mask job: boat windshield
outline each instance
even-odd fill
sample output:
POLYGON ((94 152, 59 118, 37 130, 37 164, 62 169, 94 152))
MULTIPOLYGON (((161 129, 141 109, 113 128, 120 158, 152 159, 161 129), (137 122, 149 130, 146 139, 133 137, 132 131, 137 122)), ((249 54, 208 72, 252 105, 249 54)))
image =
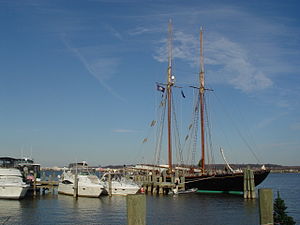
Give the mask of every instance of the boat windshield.
POLYGON ((14 168, 15 166, 16 160, 15 158, 7 157, 1 157, 0 160, 0 167, 5 168, 14 168))

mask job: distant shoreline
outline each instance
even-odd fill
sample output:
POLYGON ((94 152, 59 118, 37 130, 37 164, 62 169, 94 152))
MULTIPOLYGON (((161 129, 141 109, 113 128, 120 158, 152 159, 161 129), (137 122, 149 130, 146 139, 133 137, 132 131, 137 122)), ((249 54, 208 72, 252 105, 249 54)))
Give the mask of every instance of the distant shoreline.
POLYGON ((293 171, 289 170, 271 170, 270 173, 293 173, 293 174, 297 173, 295 174, 300 173, 300 170, 291 170, 293 171))

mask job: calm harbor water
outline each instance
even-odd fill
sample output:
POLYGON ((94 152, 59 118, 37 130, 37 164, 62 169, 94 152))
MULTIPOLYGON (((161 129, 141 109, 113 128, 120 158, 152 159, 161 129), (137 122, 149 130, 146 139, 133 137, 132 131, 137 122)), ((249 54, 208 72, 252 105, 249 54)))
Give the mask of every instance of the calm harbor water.
MULTIPOLYGON (((127 224, 126 203, 126 197, 119 196, 107 197, 105 196, 98 199, 88 198, 78 198, 78 200, 73 199, 73 197, 49 193, 43 196, 39 196, 33 199, 29 197, 19 201, 11 200, 0 200, 0 224, 101 224, 105 225, 110 224, 127 224)), ((241 196, 217 194, 218 195, 206 194, 187 194, 189 195, 169 196, 147 196, 147 224, 160 225, 177 225, 181 224, 210 225, 235 225, 233 224, 252 225, 259 224, 258 209, 258 200, 244 200, 241 196)), ((300 224, 300 174, 270 174, 264 182, 259 188, 272 188, 275 194, 278 189, 288 208, 289 215, 293 216, 297 223, 300 224)))

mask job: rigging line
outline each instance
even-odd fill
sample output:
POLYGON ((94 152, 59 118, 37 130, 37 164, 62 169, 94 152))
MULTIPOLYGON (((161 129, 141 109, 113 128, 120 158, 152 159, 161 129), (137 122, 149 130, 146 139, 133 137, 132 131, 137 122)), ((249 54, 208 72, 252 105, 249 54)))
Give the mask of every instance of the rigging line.
MULTIPOLYGON (((188 129, 185 138, 184 136, 184 141, 182 146, 181 149, 182 165, 188 164, 189 160, 189 154, 190 156, 189 150, 191 149, 190 146, 190 140, 192 136, 191 133, 192 135, 192 130, 193 130, 192 128, 194 127, 193 124, 189 123, 188 129)), ((193 117, 191 117, 191 122, 193 119, 193 117)), ((181 120, 183 121, 182 117, 181 120)), ((182 128, 181 130, 183 130, 182 128)), ((181 108, 182 110, 182 107, 181 108)), ((182 114, 183 116, 183 113, 182 114)))
MULTIPOLYGON (((184 142, 182 148, 182 156, 184 151, 186 151, 184 150, 188 148, 185 146, 189 143, 190 129, 189 130, 186 136, 185 137, 184 142)), ((184 166, 184 162, 185 162, 183 158, 183 164, 184 166)))
POLYGON ((207 100, 204 96, 204 105, 205 111, 204 109, 205 115, 205 123, 206 121, 205 125, 207 129, 205 129, 205 135, 207 142, 206 140, 207 157, 207 161, 209 165, 211 162, 211 148, 212 150, 211 145, 211 139, 210 126, 210 122, 208 114, 207 100), (209 149, 210 151, 207 150, 209 149))
POLYGON ((157 133, 156 140, 157 140, 156 145, 157 143, 156 150, 157 154, 156 155, 156 164, 159 165, 160 163, 160 158, 162 147, 162 141, 163 137, 165 120, 166 108, 166 102, 167 96, 166 94, 162 102, 162 108, 160 120, 160 125, 158 129, 159 129, 157 133))
POLYGON ((191 158, 191 145, 192 141, 191 143, 192 138, 191 138, 193 134, 194 125, 192 124, 191 123, 192 127, 191 130, 190 128, 187 136, 185 139, 185 147, 186 145, 188 146, 183 148, 186 149, 187 154, 186 155, 186 162, 187 164, 191 164, 190 160, 191 158))
MULTIPOLYGON (((213 144, 211 143, 213 143, 212 139, 213 141, 212 136, 212 128, 211 123, 209 123, 209 127, 210 137, 211 135, 210 140, 211 151, 212 157, 212 161, 213 165, 215 162, 215 158, 213 152, 213 144)), ((210 113, 208 115, 211 119, 211 114, 210 113)), ((210 110, 208 111, 210 112, 210 110)), ((210 119, 209 121, 211 121, 210 119)))
MULTIPOLYGON (((164 123, 164 119, 162 122, 161 120, 158 127, 157 128, 156 136, 155 157, 153 165, 154 164, 159 164, 160 160, 161 149, 162 143, 162 138, 164 123)), ((163 111, 162 116, 164 113, 163 111)))
MULTIPOLYGON (((194 127, 194 110, 192 110, 191 122, 188 128, 188 134, 185 139, 187 144, 186 151, 186 162, 187 164, 191 164, 192 146, 191 148, 192 142, 193 133, 194 127)), ((194 103, 195 101, 195 95, 193 95, 194 99, 194 103)))
POLYGON ((189 164, 189 160, 190 150, 191 148, 190 147, 191 131, 193 127, 193 126, 194 125, 189 123, 187 134, 185 137, 184 141, 183 150, 185 152, 186 152, 184 159, 185 158, 184 162, 187 164, 189 164))
POLYGON ((244 143, 248 148, 254 157, 258 162, 260 165, 261 163, 259 159, 250 145, 242 134, 240 130, 237 126, 234 121, 230 115, 227 111, 222 102, 215 93, 214 91, 214 96, 215 94, 216 98, 220 103, 223 107, 224 108, 224 112, 226 113, 228 117, 231 121, 233 125, 237 131, 239 135, 243 141, 244 143))
MULTIPOLYGON (((179 102, 180 98, 172 98, 172 104, 171 102, 172 110, 172 133, 174 134, 174 138, 173 140, 174 144, 174 148, 176 151, 176 162, 177 164, 182 161, 181 160, 180 154, 181 148, 179 133, 177 117, 175 106, 179 105, 179 102), (176 103, 175 105, 175 100, 177 100, 176 103)), ((175 94, 174 92, 171 93, 175 94)))
POLYGON ((199 113, 199 92, 195 90, 193 92, 194 99, 193 103, 192 112, 191 123, 189 129, 189 137, 187 143, 188 145, 186 149, 187 149, 187 153, 186 160, 187 164, 193 165, 194 164, 196 147, 195 145, 197 144, 198 131, 199 113), (196 95, 195 93, 196 91, 196 95))
POLYGON ((162 102, 161 100, 162 105, 161 113, 159 118, 160 118, 159 122, 159 126, 157 126, 156 140, 155 153, 154 163, 152 164, 156 164, 158 165, 160 161, 160 157, 162 144, 162 140, 164 125, 165 117, 166 107, 166 103, 167 95, 165 94, 162 98, 162 102))
MULTIPOLYGON (((233 149, 232 145, 231 145, 228 137, 226 132, 224 130, 222 124, 219 128, 218 130, 217 128, 217 132, 220 132, 223 136, 224 137, 227 144, 230 150, 232 151, 233 149)), ((211 112, 215 115, 217 115, 216 110, 214 107, 211 107, 210 113, 211 112)), ((222 122, 222 120, 218 121, 216 121, 215 124, 221 124, 222 122)))
MULTIPOLYGON (((141 158, 140 163, 146 163, 145 158, 145 147, 150 141, 151 139, 153 143, 152 136, 154 140, 154 134, 158 132, 154 132, 154 127, 158 125, 156 125, 157 121, 153 119, 147 131, 147 135, 145 136, 144 136, 143 140, 140 144, 139 150, 140 154, 140 155, 136 157, 137 162, 139 158, 141 158)), ((159 115, 160 107, 154 107, 155 109, 155 118, 161 118, 157 115, 159 115)), ((155 103, 158 103, 157 102, 157 98, 155 98, 155 103)), ((157 92, 156 90, 155 94, 157 92)), ((161 99, 160 101, 162 101, 161 99)), ((154 104, 156 105, 158 104, 154 104)), ((157 128, 156 130, 158 130, 157 128)))
POLYGON ((188 160, 188 164, 192 165, 194 160, 193 159, 193 148, 195 133, 195 125, 194 125, 191 132, 191 138, 189 140, 189 151, 188 160))
MULTIPOLYGON (((139 163, 146 163, 146 161, 144 161, 145 157, 145 145, 147 145, 153 137, 154 139, 154 134, 152 133, 154 133, 158 134, 155 132, 153 132, 154 128, 155 127, 157 122, 156 120, 152 120, 152 121, 146 133, 147 133, 147 135, 143 137, 143 140, 140 145, 139 150, 140 154, 139 156, 137 155, 136 159, 138 162, 138 159, 141 158, 139 161, 141 162, 139 163), (154 125, 153 122, 153 121, 155 121, 154 125), (151 132, 152 134, 150 134, 151 132), (151 137, 149 136, 151 135, 151 137)), ((158 106, 157 108, 157 98, 155 94, 157 93, 157 90, 155 88, 154 95, 154 103, 155 101, 154 108, 154 118, 160 118, 159 115, 160 107, 158 106)), ((160 103, 162 100, 162 96, 160 99, 160 103)), ((156 130, 158 130, 157 128, 156 130)))
POLYGON ((200 102, 200 94, 199 92, 196 98, 196 103, 194 113, 195 113, 194 118, 194 131, 192 153, 191 163, 192 165, 195 164, 195 158, 197 146, 198 135, 199 125, 199 118, 200 102))
POLYGON ((136 154, 135 161, 141 163, 146 163, 144 162, 145 146, 146 144, 144 143, 148 143, 150 138, 149 139, 151 131, 151 129, 152 131, 154 126, 150 126, 147 131, 147 135, 142 138, 144 138, 142 142, 141 142, 139 146, 138 151, 136 154))
POLYGON ((193 159, 193 148, 195 139, 197 139, 197 121, 198 121, 197 117, 199 117, 198 114, 199 111, 196 109, 199 109, 198 102, 198 96, 199 98, 198 92, 195 96, 195 90, 194 93, 194 100, 193 107, 194 105, 192 112, 192 120, 191 122, 192 128, 190 131, 189 148, 189 152, 187 160, 190 165, 192 165, 194 160, 193 159))
POLYGON ((174 122, 173 124, 175 131, 176 132, 174 132, 176 136, 175 139, 176 153, 179 153, 177 154, 176 154, 177 158, 177 162, 181 162, 179 163, 183 164, 182 151, 180 140, 180 137, 179 132, 177 119, 175 111, 175 105, 174 107, 173 97, 172 100, 172 106, 173 118, 174 122), (179 154, 179 157, 178 155, 179 154))
MULTIPOLYGON (((145 143, 149 143, 150 137, 149 139, 151 131, 153 132, 153 127, 156 125, 152 126, 151 126, 147 129, 146 136, 141 137, 141 139, 143 138, 142 144, 141 142, 138 149, 138 150, 135 157, 136 162, 143 163, 145 163, 144 159, 145 153, 145 143)), ((155 104, 154 105, 153 110, 154 118, 160 118, 157 116, 159 111, 159 107, 157 107, 157 99, 156 95, 157 91, 156 88, 153 93, 154 99, 155 104)), ((152 135, 151 136, 152 138, 152 135)))
MULTIPOLYGON (((182 133, 183 129, 183 101, 184 103, 183 98, 182 99, 181 97, 176 99, 179 99, 180 113, 180 130, 182 133)), ((183 156, 183 146, 181 145, 182 141, 180 144, 179 155, 180 162, 183 166, 184 163, 183 156)), ((184 96, 185 97, 182 90, 184 88, 182 88, 180 92, 182 93, 180 93, 182 97, 184 96)), ((178 134, 179 136, 179 131, 178 134)), ((183 139, 178 139, 181 140, 183 139)))
POLYGON ((207 124, 207 129, 206 129, 208 133, 207 136, 208 134, 208 143, 207 143, 209 146, 210 151, 206 151, 211 154, 210 155, 211 161, 208 162, 213 163, 215 162, 214 157, 213 150, 212 131, 211 122, 211 117, 209 112, 211 111, 207 109, 209 108, 208 107, 209 103, 208 102, 210 98, 207 97, 203 100, 205 100, 204 105, 205 103, 205 108, 206 108, 205 112, 207 124))
POLYGON ((138 152, 137 152, 135 157, 135 161, 141 163, 145 163, 144 161, 145 147, 144 149, 145 143, 146 142, 141 142, 143 143, 140 143, 138 152))
MULTIPOLYGON (((236 104, 236 109, 239 114, 239 117, 240 115, 242 121, 245 126, 247 136, 248 136, 249 140, 251 140, 252 144, 253 145, 255 149, 259 149, 259 148, 255 141, 254 137, 250 131, 249 127, 247 126, 246 125, 245 121, 246 121, 244 117, 239 108, 239 106, 238 108, 236 104)), ((255 153, 259 156, 259 152, 257 153, 255 153)), ((257 157, 259 158, 261 157, 257 157)))

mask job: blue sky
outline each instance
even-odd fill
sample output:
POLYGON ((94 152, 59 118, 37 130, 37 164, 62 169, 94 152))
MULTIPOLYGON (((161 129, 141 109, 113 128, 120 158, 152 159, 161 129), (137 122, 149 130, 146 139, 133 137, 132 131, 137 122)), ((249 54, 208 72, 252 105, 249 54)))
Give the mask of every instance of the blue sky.
POLYGON ((257 163, 246 144, 250 145, 262 163, 274 163, 286 165, 300 165, 300 119, 299 114, 300 28, 299 1, 187 1, 87 0, 83 1, 65 0, 30 0, 24 1, 0 0, 0 27, 1 31, 0 52, 0 155, 17 157, 32 154, 33 158, 44 166, 62 166, 74 161, 86 160, 92 165, 122 164, 139 163, 142 158, 152 160, 154 151, 150 143, 142 144, 144 138, 154 136, 148 125, 156 116, 156 106, 161 95, 155 89, 155 82, 166 81, 167 60, 166 43, 168 21, 172 18, 174 34, 174 71, 177 85, 182 86, 187 99, 175 93, 180 134, 184 139, 191 118, 193 93, 187 86, 196 84, 199 68, 199 28, 204 26, 204 48, 206 80, 207 86, 214 89, 214 93, 208 93, 211 105, 212 129, 216 162, 222 162, 218 149, 223 146, 228 161, 234 163, 257 163))

